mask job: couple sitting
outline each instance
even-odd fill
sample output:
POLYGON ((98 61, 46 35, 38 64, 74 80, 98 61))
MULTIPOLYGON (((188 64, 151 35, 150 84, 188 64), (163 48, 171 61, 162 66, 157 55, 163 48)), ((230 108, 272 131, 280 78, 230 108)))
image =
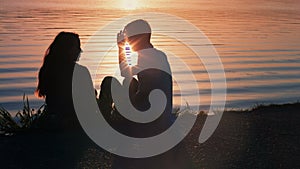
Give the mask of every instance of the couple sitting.
MULTIPOLYGON (((125 26, 124 30, 117 35, 119 51, 119 64, 121 75, 125 78, 122 84, 117 81, 114 77, 105 77, 101 84, 101 89, 98 104, 102 114, 108 123, 116 130, 128 136, 141 138, 150 137, 161 133, 172 125, 171 121, 172 103, 172 79, 170 67, 165 54, 154 48, 150 42, 151 34, 151 29, 148 23, 143 20, 136 20, 125 26), (154 107, 160 106, 159 103, 165 104, 166 101, 166 107, 160 116, 151 122, 143 123, 132 121, 123 116, 122 111, 126 111, 130 114, 132 111, 121 109, 118 112, 119 104, 124 104, 130 108, 134 107, 136 110, 144 112, 154 107), (129 43, 134 51, 138 52, 138 63, 134 66, 130 66, 126 63, 124 48, 125 42, 129 43), (166 100, 160 99, 150 100, 155 89, 160 89, 166 97, 166 100), (126 93, 128 97, 118 97, 126 93), (119 118, 116 120, 111 120, 114 116, 119 118), (133 78, 137 74, 137 79, 133 78)), ((42 128, 51 129, 55 128, 59 131, 75 131, 76 135, 82 133, 84 137, 76 137, 76 139, 85 138, 85 134, 80 125, 75 112, 72 95, 72 80, 74 67, 78 66, 82 68, 87 72, 86 68, 76 63, 81 52, 79 36, 73 33, 61 32, 56 37, 46 52, 43 64, 39 72, 37 91, 38 96, 45 98, 48 112, 45 119, 40 121, 42 128)), ((114 155, 112 168, 117 169, 141 168, 145 169, 162 168, 185 169, 190 169, 192 164, 183 144, 179 144, 167 152, 157 156, 146 158, 128 158, 114 155)), ((81 149, 85 151, 85 139, 83 139, 75 149, 81 149)), ((90 94, 93 96, 93 85, 91 84, 90 94)))
MULTIPOLYGON (((172 100, 172 79, 170 67, 165 54, 161 51, 154 48, 150 41, 151 35, 151 27, 145 20, 135 20, 125 26, 124 30, 119 32, 117 36, 117 40, 119 51, 119 64, 121 75, 125 78, 122 85, 115 78, 110 76, 103 79, 98 103, 101 112, 107 121, 111 123, 112 127, 127 135, 138 137, 147 137, 156 135, 167 129, 171 124, 172 100), (150 105, 149 98, 150 92, 155 89, 159 89, 166 95, 166 106, 164 111, 158 118, 151 122, 147 123, 139 123, 131 121, 127 119, 118 113, 118 104, 115 110, 113 106, 114 101, 112 91, 112 82, 116 82, 117 89, 125 89, 129 90, 129 96, 131 104, 139 111, 146 111, 152 106, 157 105, 150 105), (138 63, 134 66, 129 66, 125 57, 125 42, 129 43, 133 51, 138 52, 138 63), (119 119, 116 125, 112 119, 113 116, 117 116, 119 119), (137 74, 137 79, 133 78, 137 74)), ((56 37, 46 52, 42 66, 40 69, 38 77, 39 80, 36 92, 40 97, 44 97, 47 105, 49 117, 56 120, 58 128, 67 129, 80 127, 73 105, 72 94, 72 81, 73 71, 81 52, 79 35, 67 32, 61 32, 56 37)))

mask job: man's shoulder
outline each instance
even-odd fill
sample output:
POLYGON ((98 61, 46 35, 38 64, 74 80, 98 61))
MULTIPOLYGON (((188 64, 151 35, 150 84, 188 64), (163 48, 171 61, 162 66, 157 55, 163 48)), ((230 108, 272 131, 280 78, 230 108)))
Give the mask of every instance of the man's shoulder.
POLYGON ((159 49, 155 48, 146 48, 148 49, 143 49, 138 52, 138 53, 145 54, 158 54, 165 55, 165 53, 159 49))
POLYGON ((166 72, 171 73, 170 68, 170 66, 167 58, 165 54, 165 53, 158 49, 154 48, 150 48, 142 52, 142 56, 139 58, 138 62, 139 68, 154 68, 162 70, 166 72))
POLYGON ((147 60, 148 59, 153 60, 153 59, 157 61, 161 61, 166 59, 167 58, 166 54, 162 51, 156 48, 149 48, 142 52, 142 56, 143 54, 144 56, 143 58, 147 60))
POLYGON ((153 49, 157 52, 158 55, 165 56, 166 58, 166 54, 161 50, 156 48, 153 49))
POLYGON ((159 59, 160 61, 161 62, 165 64, 168 63, 167 55, 162 51, 158 49, 155 48, 156 52, 157 52, 156 55, 159 59))

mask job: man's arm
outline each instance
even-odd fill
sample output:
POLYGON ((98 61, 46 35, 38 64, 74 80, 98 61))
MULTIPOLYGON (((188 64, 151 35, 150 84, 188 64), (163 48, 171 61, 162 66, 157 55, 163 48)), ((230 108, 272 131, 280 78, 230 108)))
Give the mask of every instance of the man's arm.
POLYGON ((125 55, 125 40, 124 33, 125 32, 121 31, 117 34, 117 39, 118 49, 119 53, 118 54, 120 73, 121 71, 121 76, 125 77, 125 78, 129 77, 128 78, 132 77, 131 70, 131 69, 127 62, 125 55))

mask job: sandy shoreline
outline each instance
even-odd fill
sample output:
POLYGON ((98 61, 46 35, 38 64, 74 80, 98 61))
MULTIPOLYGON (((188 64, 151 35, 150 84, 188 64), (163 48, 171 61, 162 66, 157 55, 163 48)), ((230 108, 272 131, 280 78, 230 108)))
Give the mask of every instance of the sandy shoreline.
MULTIPOLYGON (((213 135, 205 143, 201 144, 197 142, 206 115, 199 115, 196 123, 190 133, 179 146, 187 155, 182 154, 182 159, 180 155, 181 150, 177 156, 182 160, 189 163, 194 169, 205 168, 250 168, 299 168, 300 164, 299 160, 300 156, 300 111, 300 103, 279 105, 260 106, 252 110, 246 111, 228 111, 224 113, 221 122, 213 135)), ((38 133, 18 133, 11 137, 0 136, 0 156, 1 168, 111 168, 113 161, 118 161, 115 157, 96 146, 93 142, 88 139, 84 133, 77 132, 61 133, 38 133)), ((176 165, 177 160, 172 162, 176 165)))

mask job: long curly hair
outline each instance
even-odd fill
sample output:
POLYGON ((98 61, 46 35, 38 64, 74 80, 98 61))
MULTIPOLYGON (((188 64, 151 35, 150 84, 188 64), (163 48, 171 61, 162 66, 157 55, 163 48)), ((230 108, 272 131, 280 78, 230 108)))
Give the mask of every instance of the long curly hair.
POLYGON ((53 78, 55 78, 55 76, 59 75, 60 68, 63 68, 73 64, 77 61, 81 52, 79 35, 75 33, 67 32, 60 32, 55 38, 54 40, 48 48, 45 53, 42 66, 41 67, 38 74, 38 83, 35 93, 40 97, 46 97, 49 87, 53 82, 53 78))

